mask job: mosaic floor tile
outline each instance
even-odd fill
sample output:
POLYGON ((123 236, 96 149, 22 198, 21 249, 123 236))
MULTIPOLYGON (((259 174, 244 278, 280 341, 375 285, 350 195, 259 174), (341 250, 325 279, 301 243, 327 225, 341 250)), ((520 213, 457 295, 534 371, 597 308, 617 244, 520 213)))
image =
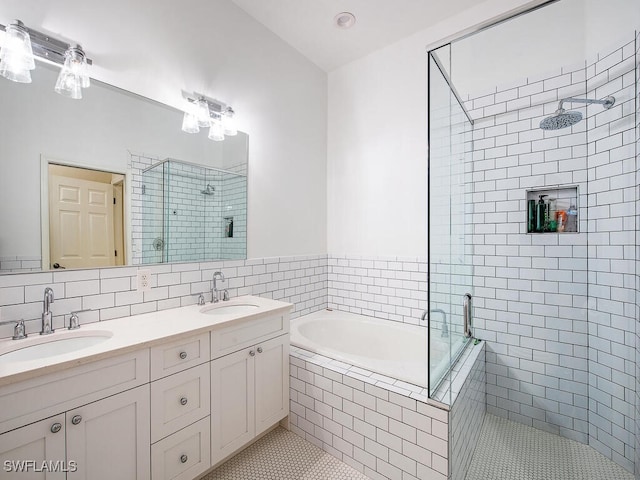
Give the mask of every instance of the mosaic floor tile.
POLYGON ((487 413, 478 444, 465 480, 632 480, 634 476, 587 445, 489 414, 487 413))
POLYGON ((368 480, 368 478, 351 467, 295 434, 282 428, 278 427, 251 446, 226 462, 201 480, 368 480))

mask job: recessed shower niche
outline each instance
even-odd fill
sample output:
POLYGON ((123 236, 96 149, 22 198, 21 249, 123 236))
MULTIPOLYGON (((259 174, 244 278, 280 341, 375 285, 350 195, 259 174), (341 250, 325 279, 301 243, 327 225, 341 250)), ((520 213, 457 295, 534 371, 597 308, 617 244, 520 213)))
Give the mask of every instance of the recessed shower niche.
POLYGON ((578 186, 567 186, 565 187, 532 189, 526 191, 526 217, 527 233, 575 233, 579 232, 578 203, 578 186))

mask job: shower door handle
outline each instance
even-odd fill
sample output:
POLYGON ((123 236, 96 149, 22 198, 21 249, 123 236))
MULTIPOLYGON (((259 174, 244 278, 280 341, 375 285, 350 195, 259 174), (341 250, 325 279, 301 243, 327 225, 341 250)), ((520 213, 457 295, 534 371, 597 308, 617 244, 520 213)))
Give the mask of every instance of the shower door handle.
POLYGON ((467 292, 464 296, 463 310, 464 322, 464 336, 468 338, 472 337, 471 324, 471 302, 472 296, 467 292))

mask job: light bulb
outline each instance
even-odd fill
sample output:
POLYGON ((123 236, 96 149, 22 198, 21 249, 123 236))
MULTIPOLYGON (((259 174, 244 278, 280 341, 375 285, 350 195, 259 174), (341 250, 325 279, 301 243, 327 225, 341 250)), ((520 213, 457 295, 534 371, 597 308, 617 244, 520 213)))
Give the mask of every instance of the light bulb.
POLYGON ((183 120, 182 125, 182 131, 189 133, 198 133, 200 129, 199 128, 198 118, 195 114, 188 112, 184 112, 183 120))
POLYGON ((71 47, 65 52, 64 63, 61 70, 55 85, 55 91, 60 94, 75 99, 82 99, 82 88, 86 88, 90 86, 90 80, 88 74, 88 67, 85 54, 79 45, 75 47, 71 47))
POLYGON ((197 111, 196 115, 198 119, 198 123, 199 127, 206 127, 210 125, 211 119, 209 105, 205 98, 200 98, 197 102, 197 111))
POLYGON ((237 131, 235 119, 234 117, 235 113, 231 107, 227 107, 224 113, 223 120, 224 130, 224 134, 228 136, 233 136, 237 135, 237 131))
POLYGON ((7 26, 5 32, 4 42, 0 51, 0 75, 12 81, 20 83, 31 83, 31 79, 30 70, 34 69, 35 65, 29 33, 22 22, 16 19, 13 23, 7 26))
POLYGON ((224 128, 220 119, 213 119, 210 124, 210 128, 208 138, 214 141, 224 141, 224 128))

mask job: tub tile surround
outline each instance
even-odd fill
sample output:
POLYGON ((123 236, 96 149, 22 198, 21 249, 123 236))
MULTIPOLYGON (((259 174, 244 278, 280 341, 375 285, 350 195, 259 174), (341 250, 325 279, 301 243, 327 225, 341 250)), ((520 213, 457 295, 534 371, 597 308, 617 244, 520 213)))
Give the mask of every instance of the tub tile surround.
MULTIPOLYGON (((54 291, 54 302, 51 306, 54 317, 54 328, 61 328, 68 323, 70 312, 86 309, 93 309, 80 314, 81 325, 94 322, 194 304, 202 291, 207 301, 211 299, 211 281, 214 271, 221 270, 227 279, 220 288, 227 288, 232 298, 241 295, 254 295, 293 303, 292 319, 327 307, 327 265, 326 255, 263 258, 214 262, 163 264, 143 267, 151 271, 151 290, 147 292, 137 292, 137 266, 128 267, 15 274, 0 276, 0 321, 25 319, 28 334, 36 334, 40 331, 44 289, 50 286, 54 291)), ((13 335, 13 325, 1 325, 0 338, 7 338, 13 335)))
MULTIPOLYGON (((427 308, 427 291, 428 263, 426 258, 416 257, 372 256, 362 256, 342 254, 329 254, 328 259, 328 304, 331 309, 427 327, 427 321, 421 321, 422 314, 427 308)), ((453 325, 449 321, 449 326, 455 332, 462 333, 462 325, 453 325)), ((431 328, 439 331, 443 325, 437 321, 431 328)))
POLYGON ((633 276, 637 253, 635 207, 638 200, 636 180, 634 62, 635 42, 631 42, 579 68, 567 69, 500 90, 465 102, 475 121, 473 136, 474 226, 474 317, 477 337, 487 340, 487 399, 489 412, 589 444, 614 461, 633 472, 635 453, 634 399, 637 389, 633 329, 637 308, 633 276), (525 190, 563 185, 578 185, 579 233, 561 234, 526 234, 525 190), (598 98, 613 94, 617 102, 609 111, 596 104, 583 109, 574 104, 569 109, 581 111, 586 119, 570 129, 545 132, 538 128, 539 120, 555 111, 559 99, 570 96, 598 98))
POLYGON ((291 347, 290 364, 290 426, 293 431, 372 479, 448 479, 463 480, 476 444, 486 409, 485 392, 485 343, 469 347, 460 363, 462 372, 458 377, 465 380, 458 390, 450 411, 429 404, 425 389, 402 382, 295 347, 291 347))

